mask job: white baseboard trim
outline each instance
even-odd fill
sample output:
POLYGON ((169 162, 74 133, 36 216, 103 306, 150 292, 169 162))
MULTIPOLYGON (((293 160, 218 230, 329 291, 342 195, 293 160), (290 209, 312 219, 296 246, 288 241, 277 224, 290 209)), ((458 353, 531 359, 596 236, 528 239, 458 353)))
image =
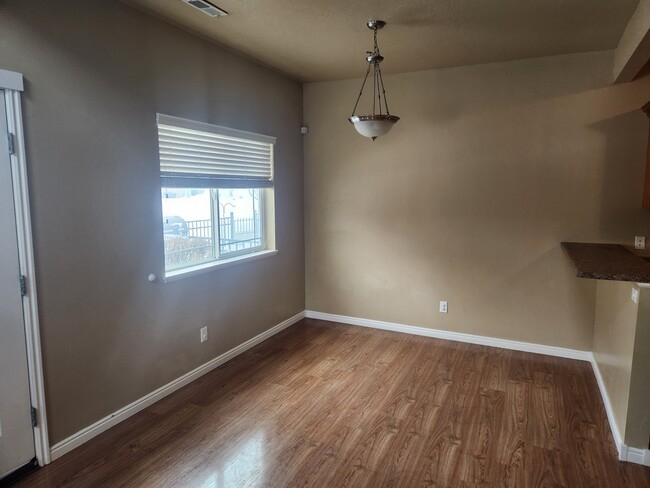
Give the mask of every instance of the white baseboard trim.
POLYGON ((241 344, 154 391, 87 427, 51 447, 51 461, 55 460, 117 424, 123 421, 214 369, 304 318, 305 312, 301 312, 241 344))
POLYGON ((597 362, 592 354, 591 361, 594 373, 596 377, 607 415, 608 420, 619 456, 619 460, 643 465, 650 466, 650 450, 636 448, 625 445, 621 433, 615 420, 613 410, 605 384, 597 362))
POLYGON ((619 455, 620 460, 634 463, 650 467, 650 450, 646 449, 641 449, 627 446, 622 443, 621 448, 619 455))
POLYGON ((605 408, 608 420, 615 444, 619 454, 619 460, 627 460, 623 448, 627 446, 623 445, 623 440, 614 416, 613 408, 601 373, 598 364, 592 352, 590 360, 597 382, 605 408))
POLYGON ((387 322, 339 315, 314 311, 306 310, 305 317, 378 329, 461 342, 502 348, 507 349, 548 355, 565 358, 589 361, 593 358, 591 351, 585 351, 504 339, 493 338, 484 336, 442 330, 387 322))
POLYGON ((624 444, 613 414, 611 403, 601 374, 592 352, 482 336, 379 321, 306 310, 301 312, 178 378, 52 446, 50 456, 53 461, 100 434, 214 369, 304 318, 309 318, 430 337, 462 342, 587 361, 591 363, 601 394, 620 460, 650 466, 650 450, 630 447, 624 444))
POLYGON ((592 352, 504 339, 500 339, 470 334, 393 323, 306 310, 304 317, 359 326, 392 331, 455 341, 547 355, 565 358, 587 361, 591 363, 605 407, 609 423, 619 455, 619 460, 650 466, 650 450, 646 450, 629 447, 624 444, 613 413, 613 409, 601 374, 592 352))

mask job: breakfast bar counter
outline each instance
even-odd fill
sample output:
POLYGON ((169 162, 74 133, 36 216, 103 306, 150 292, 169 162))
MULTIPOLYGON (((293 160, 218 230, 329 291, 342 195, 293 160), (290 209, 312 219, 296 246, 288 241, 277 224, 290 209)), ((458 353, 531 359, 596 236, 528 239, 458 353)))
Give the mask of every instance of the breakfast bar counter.
POLYGON ((572 263, 578 277, 591 279, 650 283, 650 262, 645 258, 638 255, 621 245, 617 244, 606 244, 562 242, 561 245, 572 263))

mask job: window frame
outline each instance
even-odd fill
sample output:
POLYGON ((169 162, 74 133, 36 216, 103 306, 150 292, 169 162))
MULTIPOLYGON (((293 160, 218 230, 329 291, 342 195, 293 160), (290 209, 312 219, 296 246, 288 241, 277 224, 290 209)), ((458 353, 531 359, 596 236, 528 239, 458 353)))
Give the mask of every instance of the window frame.
MULTIPOLYGON (((210 209, 212 257, 187 265, 167 267, 167 252, 163 246, 163 256, 164 282, 169 282, 221 268, 276 255, 275 240, 274 183, 273 179, 274 167, 275 137, 267 136, 175 117, 157 114, 157 127, 159 131, 158 149, 161 153, 161 125, 168 126, 172 124, 180 129, 186 129, 243 139, 248 139, 252 142, 262 142, 269 144, 270 164, 270 177, 266 179, 249 179, 243 172, 241 177, 228 175, 224 177, 209 175, 198 175, 199 179, 193 178, 185 180, 183 173, 175 173, 163 172, 161 159, 161 207, 165 197, 165 189, 179 188, 190 189, 200 189, 209 191, 210 209), (260 245, 249 248, 222 253, 221 230, 222 211, 219 202, 219 190, 257 190, 260 245)), ((163 214, 161 229, 164 230, 165 219, 163 214)), ((255 215, 255 197, 253 193, 253 211, 255 215)), ((256 227, 253 223, 254 232, 256 227)))

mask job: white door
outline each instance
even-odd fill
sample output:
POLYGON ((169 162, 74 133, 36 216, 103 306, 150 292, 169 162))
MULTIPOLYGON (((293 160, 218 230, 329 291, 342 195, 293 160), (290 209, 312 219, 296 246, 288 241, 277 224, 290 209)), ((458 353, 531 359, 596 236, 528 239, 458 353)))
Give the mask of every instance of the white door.
POLYGON ((30 462, 35 456, 34 436, 31 418, 28 368, 22 297, 19 279, 20 275, 11 168, 9 154, 7 121, 4 91, 0 89, 0 479, 30 462))

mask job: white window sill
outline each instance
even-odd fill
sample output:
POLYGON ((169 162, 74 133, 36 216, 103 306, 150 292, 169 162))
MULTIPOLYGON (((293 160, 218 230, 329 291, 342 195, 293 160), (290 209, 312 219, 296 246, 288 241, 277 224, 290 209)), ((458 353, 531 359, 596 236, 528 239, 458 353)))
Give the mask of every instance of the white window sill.
POLYGON ((228 267, 242 263, 270 257, 275 255, 279 252, 276 250, 264 250, 257 252, 238 256, 230 258, 213 261, 199 265, 172 271, 166 273, 163 281, 167 283, 212 271, 216 269, 228 267))

